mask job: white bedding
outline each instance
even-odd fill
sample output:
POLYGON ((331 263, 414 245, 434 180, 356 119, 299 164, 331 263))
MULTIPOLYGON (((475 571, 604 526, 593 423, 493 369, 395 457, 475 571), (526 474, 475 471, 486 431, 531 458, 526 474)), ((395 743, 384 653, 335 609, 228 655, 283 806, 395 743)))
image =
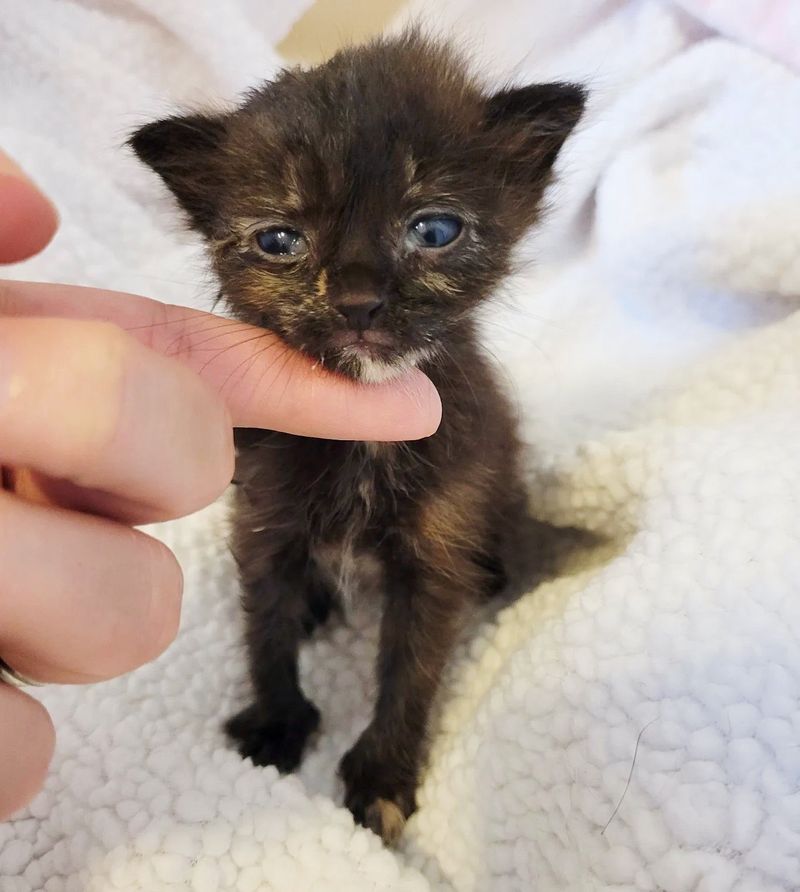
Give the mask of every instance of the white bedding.
MULTIPOLYGON (((18 819, 0 827, 0 887, 5 890, 325 890, 774 892, 800 889, 800 349, 800 80, 788 67, 717 35, 689 12, 703 3, 611 0, 441 0, 431 17, 445 30, 466 31, 491 70, 588 80, 594 92, 590 116, 566 149, 547 227, 525 253, 540 260, 522 267, 486 327, 523 412, 534 504, 545 518, 598 530, 612 540, 474 630, 452 665, 435 724, 431 762, 400 850, 388 853, 340 807, 334 767, 367 719, 375 616, 364 607, 344 627, 319 637, 302 655, 305 686, 323 711, 324 730, 295 778, 252 767, 226 748, 219 723, 246 694, 234 574, 225 546, 223 504, 159 531, 178 552, 187 575, 181 637, 158 662, 121 679, 91 688, 46 689, 41 693, 58 724, 58 750, 45 790, 18 819)), ((153 180, 118 148, 128 129, 178 103, 226 98, 276 68, 273 47, 305 5, 249 0, 211 3, 6 1, 0 16, 0 143, 22 161, 62 208, 63 230, 44 255, 11 274, 117 287, 203 307, 211 293, 198 252, 153 180)))

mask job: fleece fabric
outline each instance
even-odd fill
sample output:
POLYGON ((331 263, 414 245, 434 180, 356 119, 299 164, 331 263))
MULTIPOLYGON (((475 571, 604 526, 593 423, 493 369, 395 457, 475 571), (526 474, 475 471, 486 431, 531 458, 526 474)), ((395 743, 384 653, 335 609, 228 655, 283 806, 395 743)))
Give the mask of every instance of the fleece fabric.
MULTIPOLYGON (((450 666, 433 722, 431 755, 414 816, 397 851, 387 851, 343 809, 334 766, 369 718, 376 612, 368 603, 353 609, 345 625, 319 634, 302 652, 302 682, 323 713, 323 728, 296 777, 252 767, 228 748, 219 725, 248 695, 234 569, 226 548, 225 503, 156 531, 178 554, 187 575, 180 638, 160 660, 123 678, 89 688, 47 688, 40 692, 58 727, 58 750, 44 790, 17 819, 0 826, 0 885, 4 892, 402 890, 406 892, 789 892, 800 889, 800 412, 800 82, 783 47, 800 45, 790 3, 782 27, 761 28, 751 46, 724 4, 646 0, 441 0, 407 10, 449 34, 463 35, 492 78, 581 80, 592 89, 591 110, 563 153, 544 226, 519 253, 518 271, 485 317, 485 331, 523 417, 532 504, 542 518, 599 532, 605 543, 573 554, 555 578, 481 618, 465 636, 450 666)), ((228 100, 281 64, 273 49, 305 4, 232 0, 223 5, 175 0, 31 0, 4 4, 0 24, 0 144, 22 162, 62 209, 62 230, 44 254, 9 274, 130 290, 206 308, 213 293, 197 243, 184 232, 159 185, 119 147, 129 129, 176 106, 228 100)))

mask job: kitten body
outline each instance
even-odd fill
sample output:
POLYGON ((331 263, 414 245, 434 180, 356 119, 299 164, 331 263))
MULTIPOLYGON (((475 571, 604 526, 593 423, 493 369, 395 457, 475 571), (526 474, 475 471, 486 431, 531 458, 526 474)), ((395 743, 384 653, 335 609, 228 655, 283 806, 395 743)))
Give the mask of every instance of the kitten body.
POLYGON ((242 755, 287 772, 295 768, 320 716, 298 685, 297 650, 302 637, 326 618, 340 591, 358 585, 383 598, 377 701, 372 720, 340 765, 347 805, 356 817, 392 843, 413 811, 424 751, 429 711, 444 666, 470 607, 500 588, 520 548, 526 510, 513 414, 478 343, 473 313, 505 277, 513 244, 532 225, 557 152, 583 110, 584 92, 571 84, 536 85, 486 94, 451 50, 413 34, 342 52, 318 69, 286 72, 250 95, 242 107, 228 114, 177 117, 145 126, 131 140, 136 153, 160 174, 209 246, 224 298, 236 316, 274 331, 287 343, 342 374, 365 381, 382 380, 414 365, 430 376, 442 396, 443 420, 437 433, 422 441, 388 444, 328 441, 259 430, 239 430, 232 546, 242 582, 254 703, 226 724, 242 755))

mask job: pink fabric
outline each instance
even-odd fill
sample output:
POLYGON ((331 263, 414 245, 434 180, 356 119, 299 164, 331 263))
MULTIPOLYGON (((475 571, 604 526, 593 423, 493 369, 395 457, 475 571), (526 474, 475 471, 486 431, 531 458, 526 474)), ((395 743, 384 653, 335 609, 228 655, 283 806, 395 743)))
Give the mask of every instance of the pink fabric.
POLYGON ((783 62, 796 70, 800 70, 800 0, 675 0, 680 6, 715 30, 739 42, 746 44, 783 62))

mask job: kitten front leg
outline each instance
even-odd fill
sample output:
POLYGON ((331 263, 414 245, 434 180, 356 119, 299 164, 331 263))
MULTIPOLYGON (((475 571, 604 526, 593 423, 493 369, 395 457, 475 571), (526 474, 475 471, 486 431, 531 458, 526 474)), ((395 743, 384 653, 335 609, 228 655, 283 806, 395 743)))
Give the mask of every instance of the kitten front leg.
POLYGON ((297 661, 299 642, 308 631, 309 617, 317 614, 326 594, 306 553, 292 555, 279 553, 271 562, 273 568, 257 580, 243 582, 249 667, 256 701, 226 722, 225 729, 236 745, 243 758, 251 758, 256 765, 274 765, 282 772, 290 772, 299 765, 306 742, 319 724, 320 712, 304 695, 299 685, 297 661))
POLYGON ((381 627, 378 669, 379 692, 373 719, 352 748, 342 759, 339 770, 345 786, 345 803, 357 820, 381 836, 388 845, 397 842, 406 820, 416 808, 415 795, 425 748, 429 712, 443 670, 459 631, 467 604, 477 597, 480 573, 469 559, 448 555, 449 564, 437 566, 409 554, 407 558, 391 562, 387 572, 389 581, 381 627))

